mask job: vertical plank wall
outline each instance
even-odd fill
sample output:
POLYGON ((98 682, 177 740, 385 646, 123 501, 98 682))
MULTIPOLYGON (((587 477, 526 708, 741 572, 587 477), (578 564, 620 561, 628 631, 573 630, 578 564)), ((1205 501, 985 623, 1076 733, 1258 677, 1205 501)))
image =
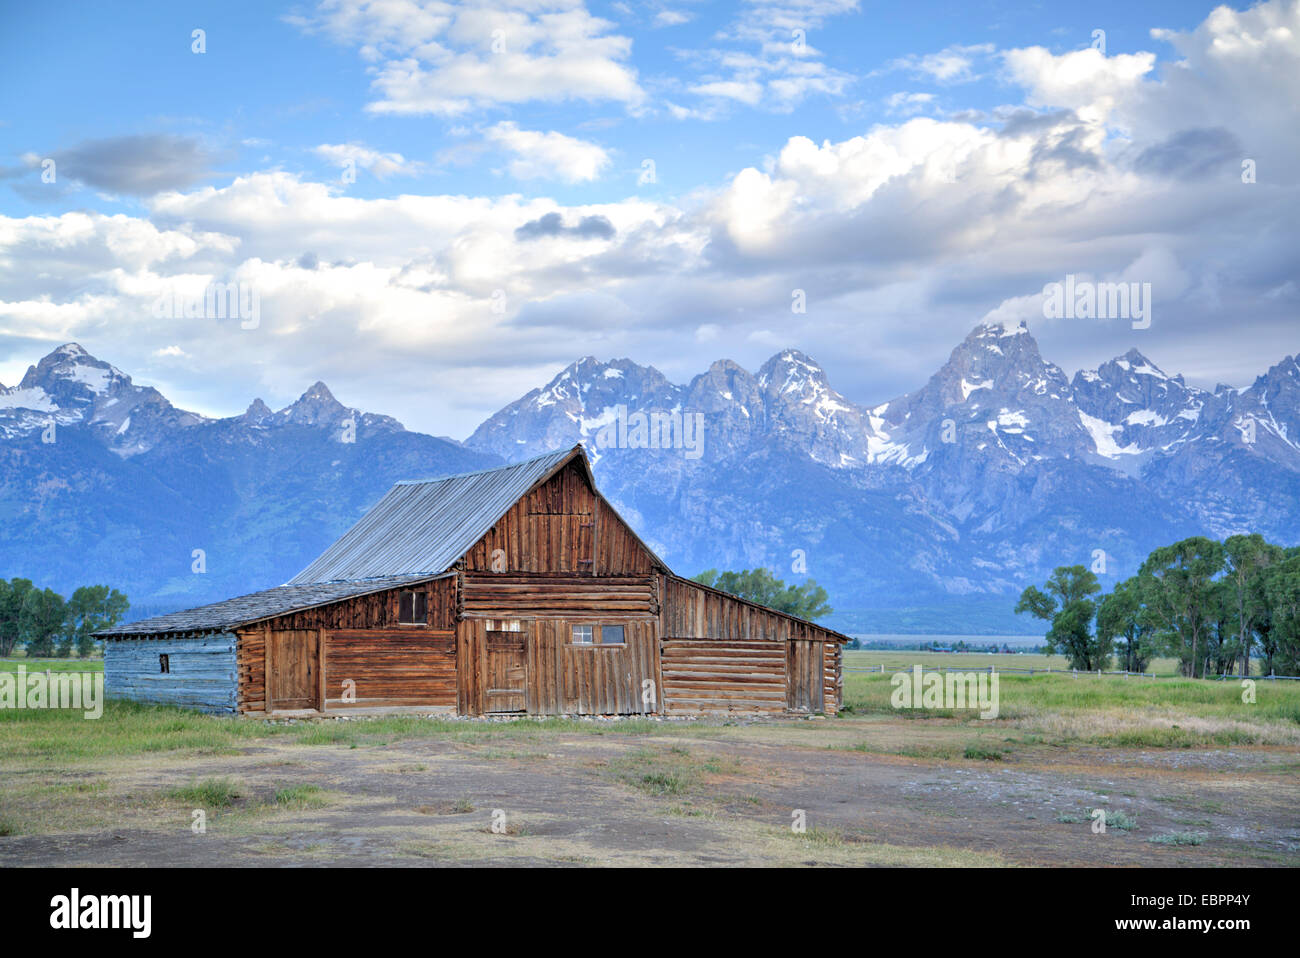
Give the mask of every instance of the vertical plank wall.
MULTIPOLYGON (((523 627, 527 643, 526 712, 539 715, 578 714, 617 715, 654 713, 661 696, 657 662, 658 623, 651 619, 597 618, 596 623, 624 626, 626 645, 619 647, 573 646, 570 641, 572 624, 591 624, 591 617, 577 619, 548 619, 524 620, 523 627), (642 702, 643 680, 652 680, 655 691, 651 704, 642 702)), ((484 714, 487 676, 486 619, 468 617, 458 625, 459 699, 463 713, 484 714)))

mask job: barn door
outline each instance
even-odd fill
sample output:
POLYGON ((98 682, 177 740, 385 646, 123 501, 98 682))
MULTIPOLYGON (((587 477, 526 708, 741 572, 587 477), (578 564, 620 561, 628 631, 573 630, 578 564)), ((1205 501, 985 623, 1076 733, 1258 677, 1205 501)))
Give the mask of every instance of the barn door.
POLYGON ((486 681, 484 711, 489 712, 526 712, 527 660, 526 631, 501 631, 487 630, 486 635, 486 681))
POLYGON ((787 705, 790 710, 802 712, 816 713, 824 711, 823 650, 824 642, 792 641, 787 644, 787 705))
POLYGON ((268 680, 269 706, 278 710, 307 709, 319 709, 319 633, 315 630, 270 631, 268 638, 269 675, 268 680))

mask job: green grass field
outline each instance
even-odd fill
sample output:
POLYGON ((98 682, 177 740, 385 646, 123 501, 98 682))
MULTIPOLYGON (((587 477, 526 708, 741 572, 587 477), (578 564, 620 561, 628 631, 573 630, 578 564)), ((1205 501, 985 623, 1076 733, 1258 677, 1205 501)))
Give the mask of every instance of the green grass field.
POLYGON ((65 672, 103 672, 103 657, 93 657, 85 659, 71 658, 29 658, 25 656, 12 656, 8 658, 0 658, 0 671, 16 672, 18 666, 22 664, 29 673, 38 671, 65 672))
MULTIPOLYGON (((1244 702, 1241 681, 1132 678, 1063 673, 1033 675, 999 674, 999 722, 1040 743, 1151 747, 1176 747, 1300 743, 1300 682, 1256 682, 1255 703, 1244 702)), ((393 716, 350 722, 309 722, 287 725, 109 699, 101 719, 88 721, 77 711, 0 709, 0 753, 56 763, 86 758, 178 750, 215 754, 228 753, 265 738, 303 745, 381 745, 409 739, 440 738, 462 742, 485 742, 497 738, 542 738, 559 731, 599 735, 615 728, 622 734, 675 735, 683 724, 633 719, 613 724, 571 719, 527 719, 509 723, 393 716)), ((989 658, 999 667, 1013 657, 947 654, 847 652, 846 665, 856 668, 873 658, 885 662, 885 673, 845 672, 844 711, 836 723, 854 723, 889 716, 921 724, 986 726, 973 711, 899 710, 891 706, 892 675, 917 663, 986 669, 989 658)), ((102 663, 50 660, 62 671, 102 667, 102 663)), ((1016 656, 1015 660, 1038 659, 1034 667, 1047 668, 1046 657, 1016 656)), ((15 660, 0 660, 0 671, 15 671, 15 660)))

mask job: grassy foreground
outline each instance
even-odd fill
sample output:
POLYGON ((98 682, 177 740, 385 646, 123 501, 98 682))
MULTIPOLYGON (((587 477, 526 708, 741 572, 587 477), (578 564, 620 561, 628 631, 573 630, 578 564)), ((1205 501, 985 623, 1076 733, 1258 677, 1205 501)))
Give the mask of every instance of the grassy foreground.
MULTIPOLYGON (((972 711, 895 709, 891 703, 891 671, 883 674, 845 673, 844 712, 825 729, 850 729, 889 718, 907 720, 909 725, 961 726, 985 734, 997 728, 1035 744, 1168 747, 1300 744, 1300 683, 1254 681, 1254 702, 1244 701, 1242 681, 1131 678, 1088 675, 999 675, 999 718, 983 721, 972 711)), ((683 733, 690 723, 632 719, 615 723, 575 719, 526 719, 505 723, 395 716, 340 722, 305 722, 289 725, 197 713, 178 708, 109 700, 100 719, 87 720, 77 711, 0 709, 0 756, 58 766, 87 759, 178 750, 211 754, 232 754, 262 739, 301 745, 383 745, 405 740, 435 738, 467 743, 543 739, 554 733, 669 735, 683 733)))

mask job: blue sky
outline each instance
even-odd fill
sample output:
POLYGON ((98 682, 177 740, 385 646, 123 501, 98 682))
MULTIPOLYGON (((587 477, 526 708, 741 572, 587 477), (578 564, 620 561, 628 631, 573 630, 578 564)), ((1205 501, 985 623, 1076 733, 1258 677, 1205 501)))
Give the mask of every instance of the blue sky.
POLYGON ((0 15, 0 381, 11 386, 41 354, 71 338, 189 408, 233 415, 256 394, 277 406, 323 377, 347 403, 395 415, 415 429, 457 435, 580 355, 628 356, 684 381, 724 355, 752 368, 787 344, 812 353, 851 400, 876 403, 916 386, 982 318, 1027 318, 1046 355, 1070 371, 1137 346, 1171 372, 1239 385, 1298 348, 1294 259, 1300 34, 1295 1, 1216 8, 1211 3, 913 3, 891 6, 835 0, 628 4, 538 0, 461 4, 344 0, 323 3, 53 4, 10 6, 0 15), (1124 322, 1071 327, 1043 322, 1037 291, 1065 273, 1155 281, 1160 317, 1139 339, 1124 322), (233 281, 257 284, 266 321, 258 330, 150 314, 158 290, 233 281), (1262 174, 1249 191, 1238 175, 1242 158, 1258 159, 1262 174), (808 313, 790 313, 791 290, 807 290, 808 313), (466 384, 452 393, 433 384, 451 375, 466 384), (56 162, 56 182, 42 182, 45 159, 56 162), (192 52, 192 30, 204 30, 204 53, 192 52))

